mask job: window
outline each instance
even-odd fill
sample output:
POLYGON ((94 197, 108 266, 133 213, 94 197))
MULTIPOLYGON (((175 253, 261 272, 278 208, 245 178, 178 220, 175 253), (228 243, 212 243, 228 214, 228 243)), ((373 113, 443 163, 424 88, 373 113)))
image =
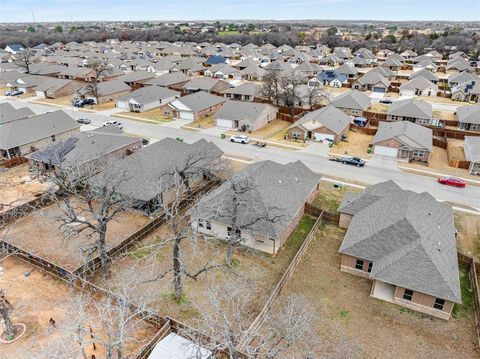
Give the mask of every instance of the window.
POLYGON ((363 272, 364 261, 360 259, 357 259, 356 262, 355 268, 359 270, 362 270, 363 272))
POLYGON ((411 301, 413 296, 413 291, 408 289, 405 289, 403 296, 403 299, 406 300, 411 301))
POLYGON ((434 307, 435 309, 442 310, 443 310, 445 304, 445 300, 438 298, 436 298, 434 302, 433 308, 434 307))
MULTIPOLYGON (((229 238, 232 234, 232 227, 227 227, 227 235, 229 238)), ((239 238, 241 235, 241 230, 237 229, 236 232, 236 234, 239 238)))
POLYGON ((368 273, 371 273, 373 264, 371 261, 368 265, 368 271, 367 269, 368 273))
POLYGON ((211 228, 211 222, 209 221, 205 221, 205 227, 207 230, 211 230, 212 226, 211 228))
POLYGON ((204 227, 204 223, 203 219, 198 219, 198 227, 202 228, 204 227))
POLYGON ((423 157, 424 153, 423 151, 418 150, 414 150, 413 153, 413 157, 423 157))

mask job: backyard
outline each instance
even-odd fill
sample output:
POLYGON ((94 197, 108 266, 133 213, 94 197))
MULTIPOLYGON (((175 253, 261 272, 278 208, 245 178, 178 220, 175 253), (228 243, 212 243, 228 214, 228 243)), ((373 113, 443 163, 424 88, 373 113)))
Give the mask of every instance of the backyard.
POLYGON ((478 215, 466 213, 455 212, 454 217, 455 226, 458 232, 457 239, 457 244, 459 251, 474 257, 480 262, 480 216, 478 215))
MULTIPOLYGON (((316 316, 314 320, 315 333, 318 337, 314 345, 315 357, 326 358, 478 358, 477 340, 471 305, 468 298, 464 298, 464 306, 455 309, 453 317, 448 321, 437 319, 385 302, 371 298, 370 293, 372 282, 366 279, 340 272, 340 256, 338 250, 345 231, 333 225, 322 225, 310 247, 277 302, 278 306, 291 294, 301 295, 311 304, 316 316)), ((468 293, 468 281, 462 280, 463 293, 468 293)), ((293 347, 290 355, 296 351, 293 347)), ((287 355, 281 358, 292 358, 287 355)))
POLYGON ((337 210, 346 192, 360 192, 363 190, 357 187, 353 187, 342 185, 337 185, 337 189, 332 182, 325 181, 321 181, 319 184, 319 190, 317 195, 313 203, 317 207, 318 207, 331 213, 335 213, 337 210))

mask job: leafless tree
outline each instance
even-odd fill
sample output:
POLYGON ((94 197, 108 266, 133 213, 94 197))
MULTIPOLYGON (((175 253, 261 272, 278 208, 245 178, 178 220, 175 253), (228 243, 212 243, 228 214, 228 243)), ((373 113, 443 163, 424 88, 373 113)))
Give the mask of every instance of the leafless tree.
POLYGON ((282 96, 282 82, 281 77, 279 71, 275 70, 267 70, 267 72, 263 78, 263 84, 261 89, 261 93, 263 97, 264 97, 270 102, 278 106, 282 96))
POLYGON ((82 250, 88 259, 94 254, 98 254, 100 258, 100 265, 103 275, 108 275, 107 234, 110 222, 114 221, 120 214, 132 208, 134 202, 129 198, 118 194, 120 188, 131 177, 127 170, 115 170, 111 167, 104 167, 99 162, 91 165, 73 166, 59 166, 53 171, 48 172, 47 179, 55 185, 54 189, 50 190, 50 196, 61 210, 61 214, 53 218, 60 223, 60 229, 67 240, 72 240, 80 233, 86 233, 90 241, 82 250), (95 180, 90 179, 95 174, 95 180))
POLYGON ((3 289, 0 289, 0 315, 3 321, 5 329, 5 336, 9 341, 15 337, 15 328, 12 322, 11 316, 12 310, 13 312, 13 307, 6 297, 3 289))
POLYGON ((318 104, 321 99, 326 99, 327 102, 330 103, 330 99, 328 96, 328 92, 326 91, 325 90, 323 86, 319 85, 320 86, 307 86, 306 89, 306 98, 308 101, 309 109, 312 110, 316 104, 318 104))
POLYGON ((38 60, 38 59, 30 48, 27 48, 23 50, 14 55, 15 57, 14 63, 19 67, 24 69, 26 74, 29 74, 31 65, 39 61, 38 60))
POLYGON ((85 93, 94 96, 98 105, 99 101, 98 84, 105 75, 112 74, 113 70, 107 62, 96 59, 89 62, 88 67, 93 70, 94 74, 93 78, 91 82, 85 89, 85 93))
POLYGON ((295 114, 295 104, 299 101, 303 101, 303 95, 300 90, 299 86, 305 82, 305 76, 300 72, 293 69, 287 75, 282 78, 281 87, 282 90, 281 95, 283 97, 285 105, 289 108, 292 118, 295 114))

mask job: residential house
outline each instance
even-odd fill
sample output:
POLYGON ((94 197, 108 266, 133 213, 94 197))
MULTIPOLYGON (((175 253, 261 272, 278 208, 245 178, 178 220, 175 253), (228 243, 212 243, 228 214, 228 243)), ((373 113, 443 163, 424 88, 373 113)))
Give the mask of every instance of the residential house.
POLYGON ((191 79, 191 78, 181 72, 176 72, 165 74, 148 81, 143 84, 146 86, 152 85, 165 87, 169 88, 173 90, 181 91, 184 87, 191 79))
POLYGON ((1 124, 0 139, 0 159, 9 159, 20 156, 24 156, 35 151, 46 147, 53 142, 59 140, 63 140, 79 132, 80 125, 62 110, 58 110, 53 112, 48 112, 44 114, 33 116, 23 118, 1 124))
POLYGON ((189 82, 185 84, 183 90, 185 94, 192 94, 200 91, 210 93, 220 94, 224 91, 230 88, 230 86, 228 82, 218 79, 200 77, 198 78, 192 78, 189 82))
POLYGON ((431 72, 431 71, 424 69, 417 71, 412 73, 409 77, 410 80, 414 79, 418 77, 422 77, 434 84, 437 84, 439 80, 439 77, 431 72))
POLYGON ((461 72, 455 73, 449 75, 448 78, 448 86, 451 88, 470 81, 480 82, 480 77, 477 75, 465 71, 461 72))
POLYGON ((454 303, 461 303, 461 296, 457 255, 457 248, 452 208, 449 204, 438 201, 427 192, 417 193, 400 189, 395 183, 389 181, 369 187, 362 193, 345 195, 339 208, 341 224, 348 229, 339 251, 342 256, 341 271, 372 280, 371 297, 390 302, 432 316, 449 320, 454 303))
MULTIPOLYGON (((108 81, 101 82, 97 84, 98 99, 98 103, 100 104, 112 101, 121 96, 125 95, 131 91, 131 88, 124 82, 120 80, 114 80, 108 81)), ((86 98, 93 99, 96 103, 97 99, 94 95, 90 93, 86 93, 85 88, 82 88, 78 91, 86 98)))
POLYGON ((215 122, 216 126, 232 129, 240 129, 246 131, 255 131, 264 127, 275 119, 277 114, 278 110, 275 106, 269 104, 227 100, 220 110, 215 113, 215 122))
POLYGON ((251 83, 244 83, 237 86, 229 89, 223 92, 224 97, 228 99, 238 100, 242 101, 253 102, 257 98, 259 98, 261 94, 261 86, 257 84, 251 83))
POLYGON ((366 111, 371 105, 371 98, 363 93, 357 90, 352 90, 352 91, 342 94, 334 98, 331 102, 332 105, 346 113, 347 115, 358 116, 363 116, 363 111, 366 111))
POLYGON ((480 175, 480 136, 465 136, 463 148, 464 148, 465 159, 469 162, 469 173, 473 175, 480 175))
POLYGON ((476 71, 475 70, 466 59, 460 56, 447 61, 446 70, 449 71, 459 71, 457 72, 465 71, 474 73, 476 71))
POLYGON ((216 145, 203 139, 191 144, 170 138, 166 138, 140 149, 128 156, 109 163, 104 170, 92 178, 92 185, 102 185, 110 180, 111 176, 122 176, 126 179, 119 183, 116 190, 117 194, 131 200, 134 208, 149 215, 156 213, 161 207, 162 201, 167 204, 173 200, 177 189, 183 192, 187 190, 186 184, 176 189, 174 187, 177 179, 175 173, 188 172, 190 188, 197 186, 210 178, 205 178, 205 170, 217 164, 223 153, 216 145))
POLYGON ((333 105, 330 105, 311 112, 305 115, 288 128, 288 136, 290 139, 301 140, 330 141, 334 143, 338 143, 349 128, 349 125, 351 121, 350 117, 342 111, 338 109, 333 105))
POLYGON ((470 80, 460 84, 456 86, 451 89, 451 99, 455 101, 474 102, 480 102, 480 81, 474 80, 470 80))
POLYGON ((7 90, 17 90, 22 92, 25 94, 35 94, 35 88, 46 80, 50 79, 44 76, 35 75, 23 74, 14 81, 9 81, 6 85, 7 90))
POLYGON ((408 96, 412 97, 417 96, 431 96, 435 97, 438 92, 438 86, 425 78, 421 76, 418 76, 399 86, 399 90, 400 96, 408 96))
POLYGON ((308 81, 308 86, 314 87, 324 85, 322 86, 327 86, 339 88, 344 84, 348 83, 347 76, 335 70, 324 70, 316 76, 312 78, 308 81))
POLYGON ((75 92, 79 85, 78 83, 72 80, 67 80, 55 78, 48 78, 35 87, 35 95, 40 97, 53 99, 61 97, 70 96, 75 92))
POLYGON ((26 156, 28 159, 30 167, 35 173, 40 174, 53 170, 60 169, 66 171, 70 168, 78 176, 83 170, 87 176, 92 176, 101 170, 107 163, 124 157, 143 147, 141 138, 132 137, 124 135, 123 131, 114 126, 108 126, 89 131, 81 132, 63 140, 54 142, 44 149, 32 153, 26 156))
POLYGON ((146 86, 125 95, 116 98, 115 103, 116 107, 124 109, 128 111, 137 112, 142 112, 165 106, 180 96, 180 92, 175 91, 159 86, 146 86))
POLYGON ((6 103, 0 103, 0 125, 20 119, 25 118, 31 116, 35 114, 31 109, 27 107, 21 108, 16 108, 9 103, 5 102, 6 103))
POLYGON ((336 69, 336 73, 337 72, 344 75, 345 76, 349 79, 352 79, 357 77, 358 73, 358 69, 355 67, 349 64, 345 63, 336 69))
POLYGON ((400 122, 380 122, 376 133, 372 141, 373 149, 374 154, 397 158, 400 160, 409 162, 413 161, 428 164, 429 157, 433 147, 433 133, 431 129, 408 121, 400 122))
POLYGON ((474 105, 467 105, 458 107, 455 115, 458 122, 458 128, 463 130, 470 131, 476 131, 480 132, 480 104, 476 104, 474 105))
POLYGON ((183 119, 186 119, 194 121, 206 116, 215 114, 222 106, 227 99, 223 97, 217 96, 201 91, 177 99, 168 104, 167 108, 164 113, 165 115, 183 119))
POLYGON ((12 54, 16 54, 25 50, 25 49, 22 44, 17 43, 13 43, 15 44, 9 44, 5 47, 5 51, 6 51, 12 54))
POLYGON ((424 100, 419 100, 411 98, 412 99, 395 100, 390 106, 387 113, 387 121, 409 121, 421 125, 427 125, 431 123, 432 117, 432 105, 424 100))
POLYGON ((192 227, 206 235, 225 240, 232 236, 233 226, 236 230, 236 235, 240 237, 242 245, 274 255, 285 243, 304 213, 305 203, 310 202, 316 197, 321 176, 313 172, 300 161, 289 163, 285 165, 270 161, 261 161, 249 165, 230 179, 201 199, 192 211, 192 227), (243 190, 239 193, 235 188, 240 182, 243 190), (237 207, 233 202, 234 197, 241 204, 237 207))
POLYGON ((357 90, 364 91, 370 91, 380 93, 387 93, 390 85, 390 81, 379 73, 370 71, 352 83, 352 88, 357 90))
POLYGON ((134 89, 136 89, 143 86, 144 83, 155 78, 155 74, 145 71, 133 71, 115 79, 118 81, 122 81, 129 86, 134 89))

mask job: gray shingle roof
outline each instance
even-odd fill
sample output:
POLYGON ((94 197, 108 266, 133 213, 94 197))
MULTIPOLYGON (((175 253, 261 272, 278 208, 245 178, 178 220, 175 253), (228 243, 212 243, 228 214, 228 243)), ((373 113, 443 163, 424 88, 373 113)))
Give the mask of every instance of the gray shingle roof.
POLYGON ((397 190, 391 192, 355 214, 350 223, 349 228, 340 248, 340 253, 342 253, 374 262, 370 277, 381 281, 455 302, 461 302, 455 233, 452 208, 447 204, 438 202, 429 194, 425 192, 419 194, 409 191, 397 190))
POLYGON ((61 110, 60 110, 43 114, 29 117, 5 123, 0 125, 0 149, 8 149, 27 144, 55 135, 71 130, 79 129, 80 125, 75 121, 71 117, 61 110))
POLYGON ((417 100, 413 99, 407 99, 394 101, 390 106, 388 111, 388 115, 393 115, 409 117, 415 118, 430 119, 432 118, 432 105, 425 101, 421 100, 417 100))
POLYGON ((240 228, 247 226, 246 230, 250 233, 255 233, 275 238, 279 237, 298 211, 305 203, 308 196, 320 180, 321 176, 314 173, 300 161, 288 163, 284 165, 270 161, 261 161, 248 166, 236 174, 229 180, 203 198, 192 212, 193 218, 201 218, 207 220, 214 220, 229 226, 233 218, 232 214, 234 193, 232 185, 242 183, 246 191, 239 197, 237 224, 240 228))
POLYGON ((259 103, 229 100, 225 102, 221 109, 216 113, 216 118, 220 119, 237 120, 244 118, 248 118, 253 121, 259 116, 268 108, 273 107, 272 105, 259 103))
POLYGON ((464 150, 465 156, 467 161, 476 162, 480 162, 480 137, 474 136, 465 136, 464 143, 464 150))
POLYGON ((341 134, 351 121, 350 117, 343 112, 332 105, 327 106, 309 113, 290 126, 289 128, 300 126, 305 128, 308 127, 308 130, 313 130, 318 128, 325 127, 337 134, 341 134))
POLYGON ((357 90, 352 90, 351 92, 345 93, 334 98, 331 103, 336 107, 339 108, 365 110, 369 108, 371 104, 371 98, 363 93, 357 90))
POLYGON ((115 100, 118 101, 126 101, 133 100, 140 104, 146 104, 161 100, 166 99, 173 97, 179 97, 181 93, 163 87, 157 86, 146 86, 120 97, 115 100))
POLYGON ((463 123, 480 124, 480 104, 476 104, 474 105, 469 105, 461 106, 457 108, 457 117, 458 121, 463 123))
POLYGON ((154 85, 167 87, 176 84, 184 82, 190 81, 191 78, 181 72, 175 72, 171 73, 165 74, 151 80, 150 80, 145 83, 147 85, 154 85))
POLYGON ((0 106, 0 125, 9 122, 34 115, 34 112, 29 108, 28 107, 22 108, 17 109, 10 104, 8 103, 1 103, 0 106))
POLYGON ((137 151, 131 155, 119 160, 113 162, 101 173, 92 178, 92 182, 101 184, 104 181, 108 181, 110 177, 115 175, 122 176, 125 180, 121 182, 118 188, 118 193, 136 200, 147 202, 154 198, 164 191, 172 185, 172 172, 176 170, 182 170, 188 167, 192 170, 207 166, 210 162, 219 158, 223 152, 215 145, 202 139, 192 144, 188 144, 170 138, 166 138, 162 140, 152 144, 137 151))
POLYGON ((171 105, 175 107, 175 104, 178 102, 189 108, 191 111, 196 112, 217 105, 226 101, 225 98, 214 95, 204 92, 200 91, 180 98, 172 102, 171 105))
POLYGON ((398 122, 380 122, 376 133, 372 141, 373 144, 394 138, 401 142, 404 145, 410 148, 425 149, 432 152, 433 144, 433 134, 432 129, 406 121, 400 121, 398 122))

